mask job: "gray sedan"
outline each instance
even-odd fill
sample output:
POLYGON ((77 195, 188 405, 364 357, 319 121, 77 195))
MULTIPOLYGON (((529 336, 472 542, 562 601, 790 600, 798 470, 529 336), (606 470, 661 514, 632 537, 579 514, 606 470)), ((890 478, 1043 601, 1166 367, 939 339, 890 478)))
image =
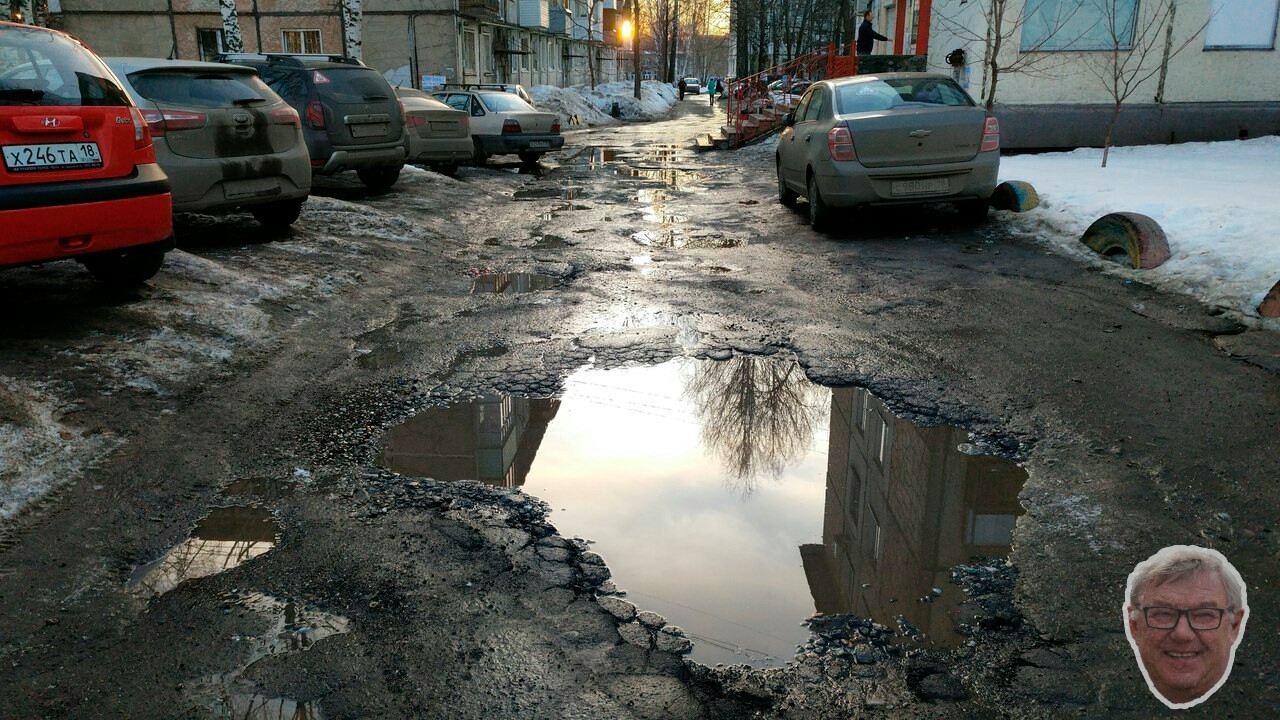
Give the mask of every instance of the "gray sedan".
POLYGON ((996 119, 975 104, 968 94, 947 76, 927 73, 889 73, 816 82, 804 94, 795 112, 787 115, 777 147, 776 161, 780 202, 790 207, 801 196, 807 197, 810 223, 818 230, 830 223, 832 208, 850 208, 866 205, 941 202, 955 203, 964 218, 977 221, 986 217, 988 202, 996 186, 999 167, 999 128, 996 119))

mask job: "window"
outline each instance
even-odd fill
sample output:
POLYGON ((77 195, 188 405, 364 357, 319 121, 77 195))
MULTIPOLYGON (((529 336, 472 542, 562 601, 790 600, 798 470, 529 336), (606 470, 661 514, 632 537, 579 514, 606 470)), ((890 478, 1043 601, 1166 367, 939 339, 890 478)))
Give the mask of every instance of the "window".
POLYGON ((138 72, 129 75, 129 80, 139 95, 148 100, 159 103, 166 103, 208 108, 230 108, 249 105, 266 100, 268 95, 267 88, 257 76, 250 72, 237 72, 217 73, 201 70, 188 72, 179 71, 167 72, 162 71, 138 72))
POLYGON ((532 53, 531 49, 530 40, 527 38, 521 38, 521 53, 520 71, 528 71, 530 67, 530 62, 529 58, 532 53))
POLYGON ((196 29, 199 59, 203 61, 212 61, 214 57, 224 51, 223 44, 223 31, 220 29, 196 29))
POLYGON ((468 30, 463 34, 463 70, 467 73, 475 73, 477 68, 476 32, 468 30))
POLYGON ((282 31, 282 42, 283 52, 290 53, 319 54, 323 53, 321 38, 321 31, 317 29, 287 29, 282 31))
POLYGON ((1279 0, 1211 0, 1211 15, 1205 34, 1205 49, 1256 49, 1273 50, 1277 25, 1277 11, 1280 6, 1279 0))
POLYGON ((1021 35, 1021 48, 1022 52, 1077 50, 1102 50, 1115 48, 1128 49, 1132 44, 1139 0, 1027 0, 1024 24, 1021 35))

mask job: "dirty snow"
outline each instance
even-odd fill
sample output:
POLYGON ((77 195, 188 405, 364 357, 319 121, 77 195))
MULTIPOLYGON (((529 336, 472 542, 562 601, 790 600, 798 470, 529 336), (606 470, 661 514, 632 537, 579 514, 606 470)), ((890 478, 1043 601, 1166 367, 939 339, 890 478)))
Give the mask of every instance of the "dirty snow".
POLYGON ((1280 243, 1274 242, 1275 228, 1280 227, 1280 203, 1275 200, 1276 167, 1280 166, 1280 136, 1238 141, 1112 148, 1106 169, 1101 167, 1101 149, 1081 149, 1069 152, 1004 157, 1001 163, 1001 180, 1027 180, 1037 188, 1042 206, 1024 215, 1005 215, 1060 250, 1129 279, 1141 280, 1166 290, 1190 294, 1206 302, 1280 329, 1280 320, 1259 319, 1257 308, 1265 295, 1280 279, 1280 243), (1162 267, 1137 272, 1092 254, 1078 239, 1095 219, 1117 210, 1137 212, 1154 218, 1166 232, 1172 256, 1162 267))
POLYGON ((632 81, 619 81, 598 85, 594 89, 586 85, 567 88, 548 86, 536 86, 528 90, 538 109, 557 113, 565 129, 581 126, 592 126, 613 124, 620 121, 611 117, 610 111, 614 102, 618 102, 621 119, 631 121, 660 119, 668 113, 678 97, 678 90, 669 84, 656 81, 642 81, 641 100, 636 100, 633 95, 634 86, 632 81))

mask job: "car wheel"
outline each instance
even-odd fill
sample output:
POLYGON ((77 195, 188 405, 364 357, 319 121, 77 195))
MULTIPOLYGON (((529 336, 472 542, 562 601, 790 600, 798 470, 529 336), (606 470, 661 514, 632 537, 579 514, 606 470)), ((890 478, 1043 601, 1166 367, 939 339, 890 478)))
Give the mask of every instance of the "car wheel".
POLYGON ((967 200, 955 204, 963 221, 971 223, 980 223, 985 221, 988 215, 989 205, 988 201, 984 200, 967 200))
POLYGON ((457 172, 459 165, 457 162, 451 162, 447 163, 434 163, 429 166, 435 172, 448 176, 454 176, 457 172))
POLYGON ((150 247, 145 247, 111 254, 86 257, 81 261, 85 267, 94 277, 110 286, 124 288, 138 285, 153 277, 159 270, 163 262, 165 251, 150 247))
POLYGON ((250 210, 259 223, 265 227, 275 229, 283 229, 288 227, 298 219, 305 199, 293 199, 252 206, 250 210))
POLYGON ((473 138, 474 151, 473 156, 474 163, 478 165, 484 165, 487 161, 489 155, 485 152, 483 142, 478 138, 473 138))
POLYGON ((807 183, 807 197, 809 212, 809 221, 812 228, 819 231, 825 230, 829 224, 831 212, 821 197, 816 176, 810 173, 807 183))
POLYGON ((796 204, 798 194, 790 189, 785 183, 781 166, 780 158, 777 163, 777 172, 778 192, 779 202, 785 206, 792 207, 796 204))
POLYGON ((541 158, 544 152, 520 151, 518 155, 522 162, 530 164, 535 163, 541 158))
POLYGON ((357 174, 363 184, 371 189, 382 190, 390 188, 396 181, 401 171, 400 167, 392 168, 369 168, 357 170, 357 174))

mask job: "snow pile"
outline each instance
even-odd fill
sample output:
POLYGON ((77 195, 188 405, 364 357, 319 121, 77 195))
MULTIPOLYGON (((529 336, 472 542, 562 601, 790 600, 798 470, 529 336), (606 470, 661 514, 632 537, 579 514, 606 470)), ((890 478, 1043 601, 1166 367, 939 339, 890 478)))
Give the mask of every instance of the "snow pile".
POLYGON ((636 100, 633 96, 634 86, 632 81, 619 81, 598 85, 594 89, 586 85, 567 88, 548 86, 535 86, 529 91, 538 109, 556 113, 560 118, 563 127, 567 129, 575 126, 571 119, 576 116, 580 125, 591 126, 612 124, 619 121, 611 117, 610 112, 614 103, 618 104, 622 120, 657 120, 667 115, 678 97, 678 90, 669 84, 655 81, 642 81, 641 100, 636 100))
POLYGON ((1041 208, 1014 220, 1034 229, 1037 224, 1047 225, 1055 232, 1046 234, 1055 245, 1071 254, 1168 290, 1189 293, 1209 303, 1257 318, 1257 305, 1280 277, 1280 244, 1272 239, 1280 223, 1280 203, 1275 200, 1276 167, 1280 165, 1280 137, 1262 137, 1254 140, 1112 148, 1107 168, 1101 168, 1101 149, 1081 149, 1072 152, 1002 157, 1001 179, 1031 181, 1041 197, 1041 208), (1116 211, 1132 211, 1153 217, 1166 231, 1172 258, 1159 268, 1138 272, 1101 259, 1078 241, 1085 230, 1096 218, 1116 211))

